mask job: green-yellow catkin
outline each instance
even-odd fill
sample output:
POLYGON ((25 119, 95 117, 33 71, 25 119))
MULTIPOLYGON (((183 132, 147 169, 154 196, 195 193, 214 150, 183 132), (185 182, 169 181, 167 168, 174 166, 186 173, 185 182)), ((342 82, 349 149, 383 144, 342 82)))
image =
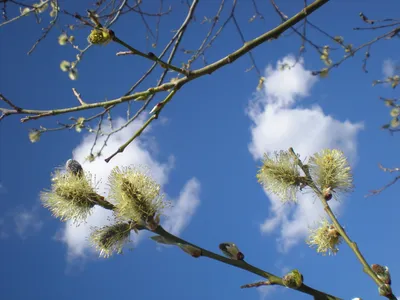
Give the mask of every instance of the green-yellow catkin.
POLYGON ((113 253, 121 254, 124 246, 126 244, 130 241, 130 233, 132 229, 131 223, 118 223, 108 226, 104 226, 100 228, 96 228, 91 234, 90 239, 91 242, 99 252, 100 257, 109 258, 113 253))
POLYGON ((90 174, 84 174, 87 176, 78 176, 68 173, 62 173, 58 171, 53 175, 51 190, 42 192, 40 197, 44 207, 48 208, 52 213, 56 217, 63 221, 71 220, 77 223, 83 221, 87 218, 95 204, 95 200, 100 196, 96 193, 90 174))
POLYGON ((264 83, 266 78, 264 77, 260 77, 257 87, 258 92, 259 91, 262 90, 262 89, 264 85, 264 83))
POLYGON ((332 255, 336 254, 339 250, 338 245, 343 241, 341 236, 333 224, 331 224, 324 218, 320 223, 319 227, 315 229, 310 229, 310 235, 306 242, 311 247, 316 247, 318 253, 325 255, 327 254, 332 255))
POLYGON ((69 39, 66 33, 62 33, 58 38, 58 41, 59 45, 63 46, 66 45, 69 40, 69 39))
POLYGON ((329 46, 324 46, 323 49, 322 53, 320 57, 321 60, 328 66, 330 66, 332 63, 332 61, 329 56, 330 49, 329 46))
POLYGON ((26 16, 29 15, 30 11, 31 13, 31 9, 28 7, 26 7, 22 9, 20 7, 20 12, 22 16, 26 16))
POLYGON ((100 29, 96 28, 92 30, 88 37, 88 42, 92 44, 99 45, 106 45, 112 40, 112 36, 109 30, 107 29, 102 28, 100 29))
POLYGON ((397 118, 392 118, 391 123, 390 121, 390 126, 393 128, 398 128, 396 127, 400 126, 400 123, 399 118, 395 117, 397 118))
POLYGON ((70 68, 68 74, 69 78, 72 80, 77 80, 78 78, 78 72, 76 68, 70 68))
POLYGON ((69 71, 71 67, 71 63, 65 60, 63 60, 60 64, 60 69, 64 72, 69 71))
POLYGON ((298 289, 303 283, 303 275, 296 269, 293 270, 284 276, 283 275, 282 281, 284 285, 285 286, 289 288, 296 289, 298 289))
POLYGON ((324 78, 328 77, 329 73, 329 69, 327 68, 322 68, 324 69, 320 70, 319 74, 320 78, 324 78))
POLYGON ((29 136, 29 140, 33 143, 37 142, 39 141, 41 136, 41 132, 39 130, 33 129, 31 131, 30 129, 29 136))
POLYGON ((396 107, 394 108, 390 111, 390 115, 393 117, 398 117, 400 114, 400 107, 396 107))
POLYGON ((309 165, 310 172, 313 180, 321 190, 330 189, 335 197, 337 193, 345 193, 353 190, 353 179, 350 167, 347 160, 342 151, 335 149, 325 149, 317 153, 316 153, 310 158, 309 165))
POLYGON ((168 203, 162 200, 165 196, 160 194, 160 185, 153 180, 149 175, 147 175, 145 170, 131 167, 121 168, 117 167, 113 169, 109 178, 110 192, 109 197, 113 199, 116 205, 116 212, 118 217, 124 220, 133 220, 137 223, 143 225, 156 215, 160 215, 163 209, 168 203))
POLYGON ((45 3, 47 2, 41 0, 40 3, 35 3, 32 5, 37 13, 43 13, 48 7, 48 3, 45 3))
POLYGON ((266 190, 279 196, 282 201, 296 201, 296 194, 304 180, 302 176, 300 176, 299 170, 293 157, 286 151, 282 151, 271 154, 265 154, 264 157, 263 164, 257 174, 257 178, 260 183, 266 190))

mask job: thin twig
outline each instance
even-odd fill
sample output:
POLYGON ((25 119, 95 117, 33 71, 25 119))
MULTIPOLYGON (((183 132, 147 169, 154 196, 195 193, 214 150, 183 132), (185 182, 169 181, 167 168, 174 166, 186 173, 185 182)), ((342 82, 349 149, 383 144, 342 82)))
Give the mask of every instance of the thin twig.
POLYGON ((250 288, 263 286, 270 285, 272 284, 267 280, 266 281, 264 280, 265 281, 261 281, 254 283, 246 284, 241 286, 242 290, 244 288, 250 288))
POLYGON ((13 22, 23 17, 28 15, 32 12, 35 12, 36 10, 41 8, 46 5, 51 1, 49 0, 45 0, 47 1, 42 2, 36 7, 31 7, 30 10, 23 14, 21 14, 11 19, 8 19, 7 21, 0 23, 0 27, 1 27, 8 24, 13 22))
MULTIPOLYGON (((161 53, 160 58, 166 53, 171 45, 175 41, 174 47, 172 49, 167 62, 171 63, 175 55, 181 41, 188 25, 193 16, 195 10, 199 1, 200 0, 194 0, 190 7, 187 15, 181 26, 173 37, 161 53)), ((136 119, 138 118, 140 114, 144 111, 153 98, 155 94, 151 94, 145 102, 143 106, 137 111, 135 115, 128 119, 126 123, 121 126, 117 129, 108 134, 99 152, 101 153, 108 141, 111 136, 115 133, 125 128, 136 119)), ((158 63, 154 63, 152 66, 142 77, 125 95, 129 95, 131 91, 135 89, 152 71, 158 63)), ((167 73, 165 69, 158 81, 156 86, 160 86, 162 83, 167 73)), ((128 114, 129 112, 129 103, 128 105, 128 114)))
POLYGON ((369 194, 364 197, 367 197, 375 195, 381 193, 381 192, 394 184, 399 180, 400 180, 400 175, 398 176, 397 176, 390 182, 381 188, 376 190, 371 191, 370 194, 369 194))
POLYGON ((123 152, 129 144, 141 134, 144 130, 153 120, 157 118, 157 115, 155 114, 151 116, 137 132, 126 142, 121 146, 118 148, 119 149, 107 158, 104 160, 108 163, 112 158, 118 154, 123 152))
POLYGON ((9 100, 2 94, 0 94, 0 99, 5 102, 16 111, 18 112, 22 110, 23 109, 19 107, 14 104, 9 100))
POLYGON ((73 93, 79 102, 82 106, 87 105, 82 99, 81 96, 81 94, 77 92, 78 91, 74 88, 72 88, 73 93))
MULTIPOLYGON (((58 19, 59 13, 57 8, 55 11, 55 15, 53 19, 54 20, 51 20, 49 25, 48 27, 44 29, 44 32, 40 38, 38 39, 27 53, 27 55, 29 55, 33 53, 39 43, 44 39, 45 39, 52 29, 56 24, 58 19)), ((56 4, 58 8, 58 1, 56 1, 56 4)))
MULTIPOLYGON (((242 42, 245 43, 246 43, 244 36, 237 21, 235 16, 233 14, 233 21, 237 30, 242 42)), ((249 51, 248 53, 254 68, 256 71, 259 77, 261 77, 261 73, 255 61, 252 51, 249 51)))
POLYGON ((318 75, 322 73, 323 72, 329 72, 331 69, 339 66, 345 61, 349 58, 354 56, 354 54, 358 52, 358 51, 375 43, 380 40, 393 37, 396 34, 400 31, 400 27, 394 29, 367 42, 354 49, 350 49, 352 50, 340 60, 335 63, 331 64, 330 66, 323 70, 317 71, 313 71, 312 74, 314 75, 318 75))
POLYGON ((138 137, 139 137, 144 130, 146 128, 150 125, 152 121, 158 118, 159 114, 167 103, 171 100, 177 91, 179 89, 174 89, 174 90, 169 93, 169 94, 164 100, 157 104, 158 108, 158 109, 143 125, 132 137, 115 151, 112 155, 105 159, 107 163, 115 156, 119 153, 122 153, 126 148, 130 144, 138 137))
POLYGON ((190 74, 188 71, 175 66, 161 60, 155 55, 151 52, 147 54, 140 51, 134 48, 118 38, 119 37, 113 36, 113 41, 114 41, 129 49, 132 53, 148 59, 158 63, 161 67, 172 70, 178 73, 182 74, 186 76, 190 74))
MULTIPOLYGON (((400 175, 398 176, 397 176, 390 182, 381 188, 379 189, 370 191, 370 194, 368 194, 364 197, 369 197, 380 193, 384 190, 396 183, 399 179, 400 181, 400 175)), ((379 168, 385 172, 393 173, 394 172, 400 172, 400 168, 399 167, 395 168, 388 168, 384 167, 380 164, 379 163, 379 168)))

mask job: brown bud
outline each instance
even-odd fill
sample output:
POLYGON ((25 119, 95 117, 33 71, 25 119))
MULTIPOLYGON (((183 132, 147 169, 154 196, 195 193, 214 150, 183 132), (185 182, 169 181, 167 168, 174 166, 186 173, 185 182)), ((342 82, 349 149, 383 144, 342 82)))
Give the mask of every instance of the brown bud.
POLYGON ((323 195, 325 200, 328 201, 332 199, 332 191, 330 187, 326 188, 323 191, 323 195))

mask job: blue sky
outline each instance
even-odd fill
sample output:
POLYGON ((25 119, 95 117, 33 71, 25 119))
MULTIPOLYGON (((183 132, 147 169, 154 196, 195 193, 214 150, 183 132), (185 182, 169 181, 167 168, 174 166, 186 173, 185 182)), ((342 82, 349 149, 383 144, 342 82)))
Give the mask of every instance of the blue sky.
MULTIPOLYGON (((304 243, 308 227, 323 214, 319 203, 309 193, 300 196, 300 204, 283 206, 275 197, 265 193, 255 178, 263 152, 293 147, 304 158, 326 147, 339 148, 345 152, 354 168, 355 192, 339 203, 331 202, 342 224, 359 246, 369 263, 375 263, 390 266, 395 293, 400 290, 399 240, 396 220, 400 208, 397 185, 374 197, 364 198, 368 191, 381 187, 393 178, 378 169, 378 162, 388 167, 397 167, 398 138, 379 129, 390 118, 388 109, 378 100, 379 96, 396 97, 396 91, 384 86, 371 87, 371 81, 385 77, 398 58, 398 40, 384 41, 372 47, 367 74, 362 71, 362 53, 332 71, 326 79, 313 78, 309 72, 323 67, 318 54, 309 46, 301 64, 287 71, 276 71, 280 63, 293 61, 302 41, 291 35, 261 46, 254 51, 256 62, 266 79, 263 89, 257 92, 258 77, 255 72, 244 72, 252 64, 247 56, 209 76, 203 77, 184 86, 142 137, 108 164, 100 159, 82 166, 101 180, 99 188, 104 193, 107 176, 114 165, 146 164, 174 205, 163 221, 166 228, 186 239, 207 249, 218 251, 218 243, 234 241, 244 253, 248 262, 279 276, 296 267, 301 271, 308 285, 343 298, 378 299, 376 285, 364 273, 353 252, 343 243, 337 256, 322 257, 304 243)), ((91 227, 104 224, 109 216, 101 209, 95 210, 87 223, 77 227, 61 223, 40 206, 39 192, 50 187, 50 173, 72 156, 83 163, 94 137, 84 132, 67 131, 43 134, 39 143, 32 144, 28 138, 28 130, 39 126, 54 127, 57 120, 66 122, 70 116, 78 117, 90 115, 83 113, 20 123, 18 117, 8 117, 0 123, 0 263, 2 271, 0 288, 3 299, 111 299, 173 298, 178 299, 310 299, 309 296, 279 287, 241 290, 239 286, 262 279, 250 273, 203 258, 193 259, 178 249, 159 247, 145 235, 134 237, 133 250, 107 260, 101 259, 89 248, 86 239, 91 227)), ((152 63, 138 57, 116 57, 115 53, 124 49, 115 44, 90 49, 78 67, 80 79, 72 81, 58 68, 61 60, 73 60, 76 54, 72 48, 58 45, 59 29, 55 28, 30 57, 25 55, 39 35, 42 25, 37 25, 33 17, 28 17, 0 28, 0 92, 22 107, 38 109, 74 106, 78 104, 70 89, 76 88, 87 103, 115 98, 123 95, 152 63)), ((352 27, 364 26, 357 14, 362 11, 371 18, 395 17, 392 13, 400 9, 398 1, 354 1, 338 1, 331 1, 309 19, 333 35, 342 35, 347 42, 358 45, 372 38, 377 32, 353 32, 352 27)), ((113 29, 122 39, 140 49, 159 53, 186 15, 187 7, 178 1, 172 1, 173 14, 162 19, 158 47, 152 50, 146 47, 144 28, 138 15, 122 18, 113 29)), ((266 1, 256 1, 266 20, 247 21, 254 13, 250 1, 239 1, 237 17, 247 40, 277 25, 280 21, 266 1)), ((218 8, 218 1, 200 1, 195 23, 191 24, 181 46, 188 50, 199 46, 207 30, 200 22, 204 16, 212 16, 218 8)), ((242 45, 231 23, 206 54, 207 62, 214 62, 242 45)), ((104 157, 117 149, 145 121, 143 117, 109 141, 104 157)), ((282 10, 289 16, 301 9, 301 5, 280 2, 282 10)), ((112 114, 116 127, 126 116, 126 106, 121 106, 112 114)), ((88 30, 76 32, 76 43, 84 47, 88 30)), ((161 71, 157 71, 138 90, 144 90, 155 83, 161 71)), ((309 37, 322 46, 329 42, 313 30, 309 37)), ((182 51, 175 58, 176 65, 189 58, 182 51)), ((158 1, 149 1, 145 9, 158 10, 158 1)), ((82 7, 64 3, 70 11, 82 11, 82 7)), ((343 51, 338 50, 331 53, 334 60, 340 59, 343 51)), ((138 109, 141 105, 134 103, 131 109, 138 109)), ((221 18, 228 16, 228 7, 221 18)), ((65 16, 63 22, 72 22, 65 16)), ((200 60, 194 67, 201 67, 200 60)))

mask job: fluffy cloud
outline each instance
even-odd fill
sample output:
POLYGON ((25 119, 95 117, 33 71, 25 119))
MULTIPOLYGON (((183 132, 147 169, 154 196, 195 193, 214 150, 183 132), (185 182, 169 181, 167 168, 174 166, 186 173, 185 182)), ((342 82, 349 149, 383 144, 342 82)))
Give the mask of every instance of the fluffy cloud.
POLYGON ((390 59, 387 59, 383 62, 382 71, 385 77, 389 77, 394 75, 395 74, 396 66, 394 61, 390 59))
POLYGON ((31 210, 28 210, 24 208, 20 209, 14 216, 15 228, 15 230, 20 237, 25 239, 28 235, 33 234, 38 232, 42 229, 43 223, 44 222, 39 219, 39 217, 37 213, 38 206, 34 206, 31 210))
MULTIPOLYGON (((127 147, 123 153, 116 156, 107 164, 103 159, 98 159, 91 163, 84 160, 89 153, 94 141, 94 136, 90 135, 83 138, 82 142, 73 150, 73 158, 80 162, 85 170, 95 175, 98 186, 99 193, 106 196, 108 191, 107 179, 112 169, 116 166, 121 166, 138 165, 147 167, 152 177, 163 187, 168 181, 168 176, 174 164, 174 158, 171 156, 168 162, 162 163, 154 159, 151 154, 158 150, 153 140, 148 136, 149 130, 146 131, 140 140, 136 140, 127 147)), ((68 249, 68 259, 84 258, 91 254, 93 250, 88 241, 92 226, 102 226, 112 223, 112 212, 106 210, 100 207, 95 207, 92 213, 84 224, 77 226, 71 222, 67 222, 64 228, 57 234, 56 238, 66 244, 68 249)), ((180 197, 176 203, 176 207, 170 209, 171 217, 167 221, 168 226, 177 234, 188 224, 200 200, 198 199, 199 184, 195 179, 191 179, 184 187, 180 197)), ((132 133, 138 130, 143 124, 144 119, 139 119, 123 130, 110 137, 102 157, 107 157, 122 144, 131 137, 132 133)), ((142 234, 137 235, 132 233, 133 244, 136 245, 139 241, 142 234)), ((122 119, 118 119, 114 127, 119 126, 124 123, 122 119)), ((98 148, 103 144, 104 138, 100 138, 97 142, 98 148)))
MULTIPOLYGON (((309 71, 304 68, 304 61, 300 62, 290 69, 280 70, 279 66, 283 64, 294 65, 295 59, 290 55, 277 62, 276 68, 268 66, 266 71, 264 87, 249 104, 247 113, 252 122, 251 131, 251 142, 249 146, 249 150, 255 160, 261 159, 264 153, 288 149, 292 146, 303 159, 325 148, 333 148, 342 149, 353 165, 356 161, 356 140, 357 134, 364 126, 360 123, 353 123, 347 120, 343 122, 326 115, 320 107, 316 105, 310 108, 302 108, 296 106, 300 99, 308 96, 312 87, 318 81, 309 71)), ((295 205, 282 204, 280 200, 274 195, 266 193, 271 203, 270 215, 260 227, 262 233, 269 233, 279 230, 278 244, 281 251, 285 251, 306 237, 309 228, 324 215, 322 208, 311 193, 298 194, 299 203, 295 205)), ((332 208, 338 211, 340 203, 332 201, 332 208)))
POLYGON ((30 208, 26 208, 25 206, 20 206, 7 211, 4 215, 0 217, 0 239, 10 238, 14 232, 19 238, 23 239, 36 234, 41 230, 44 224, 39 215, 40 207, 39 202, 30 208))
POLYGON ((277 286, 273 286, 269 285, 267 286, 263 286, 257 287, 257 290, 259 294, 260 298, 260 300, 264 300, 279 289, 278 288, 277 286))
POLYGON ((195 212, 200 202, 199 193, 200 195, 200 182, 195 178, 193 178, 186 183, 181 192, 178 199, 174 201, 173 207, 166 212, 167 219, 163 225, 165 229, 175 235, 177 235, 184 230, 191 218, 195 212))

